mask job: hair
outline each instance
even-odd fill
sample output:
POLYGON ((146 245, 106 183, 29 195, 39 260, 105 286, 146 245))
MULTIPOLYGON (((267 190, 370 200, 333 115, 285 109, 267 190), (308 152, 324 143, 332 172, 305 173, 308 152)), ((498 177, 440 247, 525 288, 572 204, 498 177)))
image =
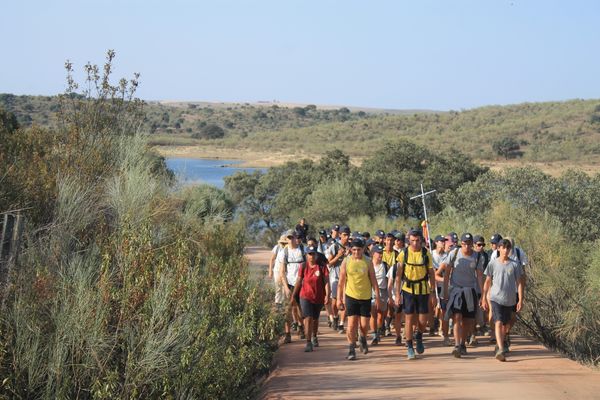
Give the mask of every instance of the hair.
POLYGON ((513 247, 513 240, 510 238, 508 237, 503 239, 498 242, 498 246, 501 246, 509 250, 511 250, 513 247))

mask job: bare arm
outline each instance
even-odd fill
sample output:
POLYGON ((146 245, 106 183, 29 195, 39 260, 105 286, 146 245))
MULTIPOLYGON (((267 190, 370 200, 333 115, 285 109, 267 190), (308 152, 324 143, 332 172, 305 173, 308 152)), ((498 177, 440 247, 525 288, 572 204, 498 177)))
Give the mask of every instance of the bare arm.
POLYGON ((488 309, 488 303, 487 301, 488 293, 490 289, 492 282, 492 278, 489 276, 487 276, 484 284, 482 292, 481 306, 486 312, 488 309))
POLYGON ((524 276, 521 276, 518 283, 518 288, 517 288, 519 296, 519 301, 517 304, 517 312, 520 312, 522 308, 524 299, 524 285, 525 287, 524 280, 525 282, 524 276))
POLYGON ((398 263, 398 266, 396 276, 396 282, 395 294, 397 306, 400 306, 400 303, 401 299, 400 294, 402 283, 402 278, 404 271, 404 264, 402 263, 398 263))
MULTIPOLYGON (((443 264, 445 272, 444 273, 444 278, 443 289, 442 293, 444 299, 448 299, 449 294, 448 291, 450 276, 451 273, 453 268, 449 265, 447 264, 443 264)), ((440 270, 442 269, 440 266, 440 270)))
POLYGON ((374 269, 374 267, 371 262, 368 267, 369 278, 371 283, 372 289, 375 293, 375 298, 377 306, 379 307, 380 296, 379 289, 374 269))
POLYGON ((346 263, 344 260, 340 268, 340 273, 338 285, 337 301, 343 306, 344 304, 344 295, 346 280, 346 263))
POLYGON ((268 274, 269 278, 272 278, 273 276, 273 268, 277 255, 277 253, 273 253, 270 259, 269 264, 268 274))

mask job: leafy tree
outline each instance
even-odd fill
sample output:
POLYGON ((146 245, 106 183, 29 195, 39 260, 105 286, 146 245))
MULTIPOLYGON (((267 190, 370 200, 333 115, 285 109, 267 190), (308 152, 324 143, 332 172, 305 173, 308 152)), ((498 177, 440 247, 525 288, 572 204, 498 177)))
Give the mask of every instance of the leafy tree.
POLYGON ((364 187, 358 182, 348 178, 343 178, 329 182, 325 181, 317 183, 312 189, 312 192, 308 198, 306 206, 304 210, 304 214, 309 221, 317 221, 323 225, 328 225, 338 223, 347 223, 348 219, 353 216, 360 216, 368 213, 369 209, 369 200, 365 193, 364 187))
POLYGON ((196 185, 183 190, 182 196, 184 200, 184 212, 189 215, 199 218, 206 222, 223 222, 231 219, 233 215, 234 203, 225 191, 207 184, 196 185))
POLYGON ((16 117, 13 113, 6 111, 0 106, 0 134, 7 133, 11 133, 19 129, 19 124, 16 117))
POLYGON ((192 137, 197 138, 216 139, 225 137, 225 132, 223 128, 215 124, 208 124, 203 126, 200 131, 193 134, 192 137))
POLYGON ((517 151, 520 149, 520 145, 518 141, 514 138, 510 137, 504 137, 493 142, 492 145, 493 150, 499 155, 505 157, 506 160, 517 155, 517 151))

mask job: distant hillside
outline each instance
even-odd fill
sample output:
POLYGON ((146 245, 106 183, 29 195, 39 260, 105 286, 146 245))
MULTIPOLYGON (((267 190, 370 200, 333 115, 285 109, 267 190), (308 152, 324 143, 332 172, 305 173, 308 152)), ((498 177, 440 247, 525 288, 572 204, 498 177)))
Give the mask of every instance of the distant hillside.
MULTIPOLYGON (((153 144, 161 146, 195 146, 202 149, 228 149, 232 151, 252 151, 260 153, 310 154, 315 156, 336 148, 343 150, 355 158, 363 158, 390 140, 405 139, 443 151, 460 151, 479 161, 506 162, 491 146, 501 138, 512 138, 520 149, 512 153, 516 161, 577 164, 600 164, 600 100, 572 100, 563 102, 528 103, 506 106, 489 106, 459 112, 395 111, 371 109, 330 108, 312 105, 276 104, 269 103, 247 104, 192 102, 149 102, 146 106, 145 129, 153 135, 153 144), (204 139, 207 128, 217 126, 217 139, 204 139)), ((38 124, 46 127, 56 124, 59 105, 56 97, 32 96, 18 96, 0 93, 0 106, 14 113, 22 125, 38 124)))

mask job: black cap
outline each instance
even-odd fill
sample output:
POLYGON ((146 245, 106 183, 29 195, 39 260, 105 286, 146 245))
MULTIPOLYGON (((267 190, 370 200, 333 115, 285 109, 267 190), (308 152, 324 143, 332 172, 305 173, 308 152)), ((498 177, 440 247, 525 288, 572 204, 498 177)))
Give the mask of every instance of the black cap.
POLYGON ((374 240, 370 238, 366 241, 365 245, 368 246, 372 244, 376 243, 375 240, 374 240))
POLYGON ((313 246, 308 246, 306 250, 307 255, 308 254, 313 253, 317 253, 318 251, 317 247, 313 246))
POLYGON ((349 227, 348 226, 344 226, 339 229, 340 233, 344 233, 350 235, 351 233, 351 231, 349 227))
POLYGON ((485 238, 484 240, 483 236, 479 235, 475 235, 473 239, 474 242, 477 243, 485 243, 485 238))
POLYGON ((498 233, 494 233, 496 234, 493 234, 490 240, 490 242, 494 244, 498 244, 500 240, 502 240, 503 239, 501 235, 498 233))
POLYGON ((409 236, 417 236, 422 237, 422 231, 418 229, 414 228, 411 228, 410 232, 409 230, 409 236))
POLYGON ((319 233, 320 236, 327 236, 327 234, 325 230, 320 230, 319 233))
POLYGON ((454 242, 457 242, 458 240, 458 236, 456 232, 449 232, 447 236, 451 237, 454 242))
POLYGON ((361 233, 364 238, 368 238, 367 239, 371 237, 370 232, 366 231, 361 233))
POLYGON ((461 237, 461 242, 466 242, 471 241, 472 243, 473 239, 473 235, 469 233, 463 233, 461 237))
POLYGON ((354 238, 362 238, 362 236, 360 232, 356 231, 354 231, 353 233, 352 231, 351 237, 354 238))
POLYGON ((441 235, 437 235, 434 240, 435 242, 442 241, 446 241, 446 238, 445 237, 441 235))
POLYGON ((384 247, 380 245, 376 245, 372 247, 371 252, 374 253, 383 253, 384 249, 384 247))
POLYGON ((339 231, 340 229, 340 225, 336 224, 337 225, 333 225, 333 228, 332 226, 331 231, 339 231))
POLYGON ((351 243, 351 247, 364 247, 364 241, 359 238, 355 238, 351 243))
POLYGON ((394 238, 398 240, 405 241, 406 239, 406 237, 404 233, 402 232, 397 232, 394 237, 396 237, 394 238))
POLYGON ((382 230, 377 230, 375 234, 375 236, 377 236, 381 238, 384 238, 385 236, 385 232, 382 230))

